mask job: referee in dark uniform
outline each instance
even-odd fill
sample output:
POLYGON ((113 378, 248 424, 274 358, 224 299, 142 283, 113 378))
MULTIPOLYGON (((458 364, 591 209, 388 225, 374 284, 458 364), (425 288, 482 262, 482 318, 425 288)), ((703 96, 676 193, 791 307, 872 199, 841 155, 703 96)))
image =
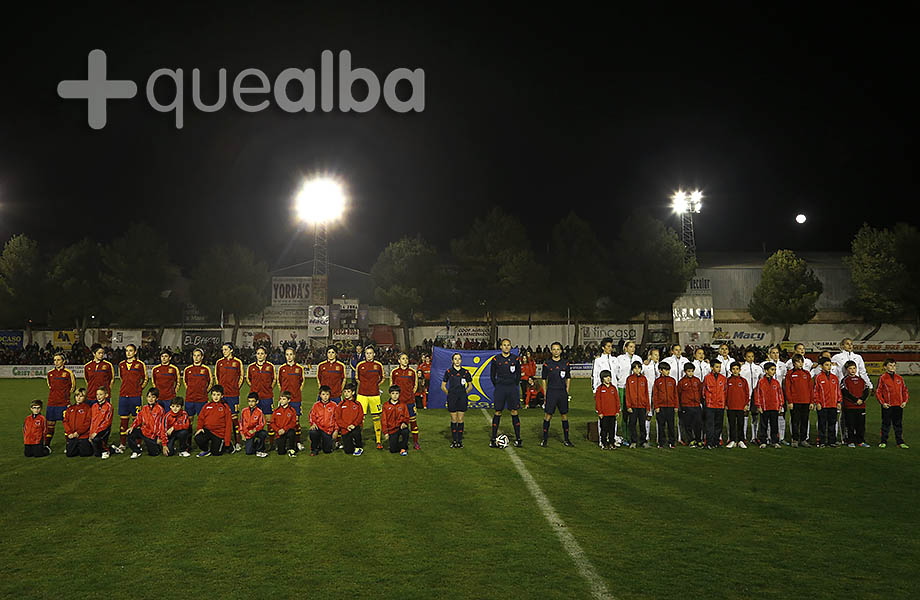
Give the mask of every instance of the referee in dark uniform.
POLYGON ((500 342, 501 354, 494 356, 491 363, 490 378, 494 388, 494 407, 495 411, 492 422, 490 447, 497 448, 496 438, 501 418, 502 412, 506 407, 510 410, 515 434, 515 447, 523 447, 520 432, 520 420, 518 414, 520 406, 520 390, 519 386, 521 365, 518 357, 511 354, 511 341, 506 338, 500 342))
POLYGON ((447 396, 447 407, 450 414, 452 439, 451 448, 463 448, 464 415, 468 407, 468 393, 472 388, 472 375, 462 366, 462 355, 455 352, 452 356, 452 366, 444 374, 441 388, 447 396))
POLYGON ((575 445, 569 440, 568 404, 570 383, 571 379, 569 363, 562 358, 562 346, 560 342, 552 342, 551 347, 551 358, 545 362, 542 368, 542 375, 545 401, 544 407, 543 437, 540 446, 547 447, 551 418, 557 407, 560 412, 564 437, 564 445, 570 447, 575 445))

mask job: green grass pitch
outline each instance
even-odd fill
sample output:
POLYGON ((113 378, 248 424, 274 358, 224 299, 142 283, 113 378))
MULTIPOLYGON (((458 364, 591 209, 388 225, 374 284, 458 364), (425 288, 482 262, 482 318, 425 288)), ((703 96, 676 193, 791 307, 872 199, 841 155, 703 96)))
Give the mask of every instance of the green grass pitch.
MULTIPOLYGON (((591 591, 557 537, 504 450, 488 449, 488 423, 479 409, 468 412, 464 450, 450 450, 447 411, 420 411, 421 450, 404 458, 368 447, 364 457, 334 455, 257 458, 240 454, 205 459, 116 455, 107 461, 63 457, 63 429, 59 426, 50 458, 24 459, 20 429, 31 399, 47 397, 42 380, 0 381, 0 501, 1 598, 95 597, 284 598, 586 598, 591 591)), ((920 510, 918 504, 920 421, 912 404, 905 412, 905 437, 914 449, 877 449, 881 411, 871 398, 867 430, 872 449, 627 450, 603 452, 582 437, 594 413, 588 380, 574 381, 571 420, 575 448, 563 448, 558 416, 553 420, 550 448, 539 448, 542 411, 521 411, 525 448, 515 451, 616 598, 916 598, 915 569, 920 562, 920 510)), ((914 398, 920 398, 920 380, 908 380, 914 398)), ((511 433, 510 415, 504 415, 501 430, 511 433)), ((304 398, 315 397, 315 383, 306 387, 304 398)), ((367 422, 364 439, 374 435, 367 422)))

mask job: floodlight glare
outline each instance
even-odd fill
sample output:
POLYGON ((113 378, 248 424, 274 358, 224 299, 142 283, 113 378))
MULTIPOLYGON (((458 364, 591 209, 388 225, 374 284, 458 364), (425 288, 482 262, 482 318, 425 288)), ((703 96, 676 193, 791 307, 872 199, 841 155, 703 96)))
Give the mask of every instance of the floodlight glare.
POLYGON ((689 208, 687 200, 687 196, 685 192, 679 190, 672 195, 672 207, 675 212, 680 214, 686 212, 689 208))
POLYGON ((806 222, 807 218, 804 214, 798 214, 795 218, 796 222, 799 224, 803 224, 806 222))
POLYGON ((343 187, 338 181, 327 177, 321 177, 306 180, 297 194, 295 202, 295 209, 299 219, 309 224, 322 224, 334 221, 341 217, 345 208, 346 199, 343 187))

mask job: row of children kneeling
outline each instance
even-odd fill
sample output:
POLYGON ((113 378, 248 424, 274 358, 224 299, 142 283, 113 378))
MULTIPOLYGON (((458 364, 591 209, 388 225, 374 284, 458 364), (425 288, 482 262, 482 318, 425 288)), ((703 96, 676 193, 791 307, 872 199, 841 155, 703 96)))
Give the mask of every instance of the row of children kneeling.
MULTIPOLYGON (((760 448, 781 448, 778 421, 789 410, 792 421, 792 447, 810 447, 807 440, 811 410, 817 413, 817 447, 839 447, 836 436, 838 412, 841 407, 849 447, 869 447, 865 440, 866 402, 870 391, 857 373, 857 365, 850 360, 844 366, 847 375, 842 382, 833 372, 833 362, 825 356, 818 360, 820 371, 813 379, 804 366, 804 356, 794 355, 793 369, 787 372, 783 386, 776 378, 776 363, 764 363, 764 375, 752 391, 741 373, 741 363, 732 361, 728 376, 721 374, 721 363, 713 360, 711 372, 702 380, 694 376, 695 364, 687 363, 679 380, 670 376, 671 365, 663 361, 658 366, 661 375, 655 380, 650 395, 642 363, 635 360, 625 386, 625 403, 631 448, 646 447, 646 424, 654 414, 657 424, 657 447, 674 449, 676 440, 674 418, 676 411, 681 432, 685 432, 689 447, 715 448, 722 445, 723 424, 727 415, 728 425, 728 448, 746 448, 744 433, 748 417, 759 415, 759 427, 756 442, 760 448)), ((884 361, 886 372, 881 376, 876 395, 882 410, 881 448, 886 448, 889 431, 893 428, 898 447, 909 449, 903 438, 903 410, 909 399, 908 389, 902 377, 896 373, 894 359, 884 361)), ((620 446, 616 428, 621 402, 609 370, 600 372, 602 383, 595 392, 595 407, 598 415, 600 444, 605 450, 620 446)))
MULTIPOLYGON (((191 456, 192 440, 199 447, 198 457, 235 453, 231 438, 233 429, 231 409, 223 402, 223 386, 215 385, 209 390, 209 400, 200 411, 194 434, 189 416, 184 409, 182 397, 173 398, 166 412, 158 401, 158 388, 148 389, 145 401, 128 431, 127 443, 132 459, 140 458, 145 450, 149 456, 191 456)), ((365 411, 355 398, 356 384, 349 382, 343 386, 341 403, 331 402, 331 389, 324 385, 319 388, 319 398, 309 413, 310 454, 331 453, 340 446, 347 455, 360 456, 363 452, 362 429, 365 411)), ((239 435, 245 442, 245 454, 265 458, 273 445, 278 454, 294 457, 303 446, 297 435, 298 416, 290 404, 291 394, 286 391, 281 393, 278 406, 272 413, 267 430, 265 415, 259 407, 259 395, 252 391, 239 417, 239 435)), ((82 388, 75 391, 74 403, 65 410, 63 420, 66 441, 65 452, 66 457, 95 457, 109 459, 111 451, 108 442, 111 431, 113 413, 107 390, 99 387, 95 404, 86 404, 86 390, 82 388)), ((382 408, 382 427, 388 438, 390 452, 407 456, 410 417, 405 405, 399 402, 399 386, 390 386, 390 399, 382 408)), ((34 399, 23 426, 24 453, 26 457, 43 457, 51 454, 51 447, 44 444, 47 422, 42 413, 43 401, 34 399)))

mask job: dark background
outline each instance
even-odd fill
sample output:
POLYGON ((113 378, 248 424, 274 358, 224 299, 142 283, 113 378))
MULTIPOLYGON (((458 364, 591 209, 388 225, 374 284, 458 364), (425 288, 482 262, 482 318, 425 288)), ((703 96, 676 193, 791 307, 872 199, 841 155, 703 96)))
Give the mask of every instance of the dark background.
POLYGON ((916 76, 908 17, 896 14, 775 12, 670 13, 664 6, 644 16, 561 3, 550 10, 501 10, 467 5, 450 13, 395 6, 274 5, 262 2, 235 9, 229 4, 143 7, 3 9, 0 112, 0 238, 26 232, 50 251, 87 235, 105 242, 139 219, 163 229, 178 264, 192 266, 197 250, 215 241, 239 241, 254 248, 273 268, 311 258, 312 237, 293 224, 291 200, 303 174, 325 170, 348 182, 351 204, 345 223, 331 230, 330 260, 368 270, 385 243, 418 231, 443 249, 475 217, 497 204, 523 220, 539 253, 554 221, 573 209, 611 243, 622 220, 637 206, 677 226, 668 204, 673 189, 700 187, 706 195, 696 228, 699 251, 777 249, 845 251, 861 223, 917 222, 914 165, 915 102, 909 91, 916 76), (231 101, 217 114, 197 112, 191 102, 191 69, 201 68, 204 80, 216 81, 218 68, 228 68, 228 84, 243 67, 260 68, 272 78, 285 67, 319 68, 320 52, 351 50, 353 66, 370 67, 381 79, 398 66, 426 70, 426 110, 398 115, 383 104, 366 114, 314 113, 292 115, 275 108, 254 115, 241 112, 231 101), (58 80, 85 78, 87 53, 96 47, 107 51, 109 78, 137 81, 138 98, 108 102, 108 127, 94 132, 86 124, 86 102, 57 98, 58 80), (161 66, 185 70, 185 128, 177 131, 171 114, 155 113, 143 96, 148 75, 161 66), (805 227, 794 224, 799 211, 810 217, 805 227))

